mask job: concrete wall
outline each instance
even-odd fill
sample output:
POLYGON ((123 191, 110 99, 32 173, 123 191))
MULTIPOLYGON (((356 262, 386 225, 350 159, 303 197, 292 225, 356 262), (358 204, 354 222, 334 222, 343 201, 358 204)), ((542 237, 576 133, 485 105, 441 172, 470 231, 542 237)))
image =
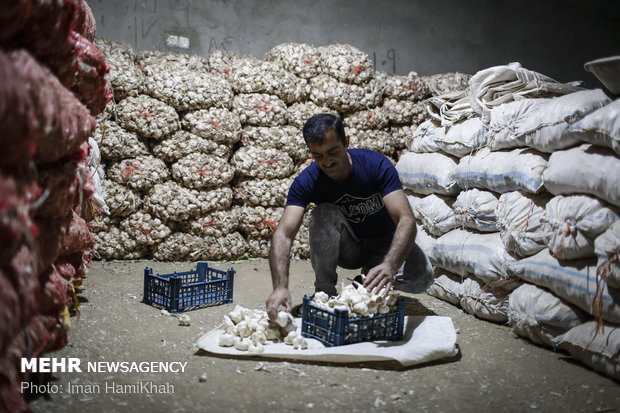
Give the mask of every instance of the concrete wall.
POLYGON ((604 0, 393 0, 386 1, 348 0, 87 0, 96 18, 99 36, 130 44, 137 50, 167 50, 207 56, 213 49, 223 49, 261 57, 274 46, 287 42, 304 42, 318 46, 333 43, 348 43, 364 51, 374 60, 376 69, 401 74, 415 71, 421 75, 458 71, 472 74, 486 67, 518 61, 525 67, 543 73, 560 81, 584 80, 589 87, 600 87, 598 81, 583 69, 583 63, 596 58, 620 54, 620 2, 604 0))

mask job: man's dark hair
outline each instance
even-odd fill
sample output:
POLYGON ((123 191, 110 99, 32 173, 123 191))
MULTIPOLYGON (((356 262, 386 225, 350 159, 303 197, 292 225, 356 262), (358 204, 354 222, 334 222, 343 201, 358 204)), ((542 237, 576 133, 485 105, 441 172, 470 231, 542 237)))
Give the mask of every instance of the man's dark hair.
POLYGON ((326 113, 322 113, 313 116, 306 122, 303 128, 303 137, 306 143, 307 144, 313 142, 321 141, 327 132, 334 130, 342 143, 346 146, 346 136, 343 123, 337 116, 326 113))

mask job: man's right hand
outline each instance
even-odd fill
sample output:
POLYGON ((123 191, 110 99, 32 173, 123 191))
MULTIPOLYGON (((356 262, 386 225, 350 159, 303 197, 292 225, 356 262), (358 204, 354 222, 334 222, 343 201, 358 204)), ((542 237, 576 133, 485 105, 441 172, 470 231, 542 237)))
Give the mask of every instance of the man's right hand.
POLYGON ((282 305, 286 308, 286 311, 291 312, 292 308, 291 296, 288 288, 281 287, 275 289, 270 295, 266 301, 267 313, 270 321, 274 322, 278 312, 278 308, 282 305))

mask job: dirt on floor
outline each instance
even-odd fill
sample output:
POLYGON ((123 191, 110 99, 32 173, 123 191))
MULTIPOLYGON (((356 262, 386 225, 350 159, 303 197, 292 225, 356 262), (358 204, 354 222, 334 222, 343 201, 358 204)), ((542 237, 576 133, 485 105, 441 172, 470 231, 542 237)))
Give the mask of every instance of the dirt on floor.
MULTIPOLYGON (((303 412, 307 411, 464 412, 557 412, 611 412, 620 410, 620 384, 587 368, 564 353, 535 345, 514 335, 507 327, 480 320, 445 302, 424 294, 409 299, 407 314, 434 314, 451 317, 458 334, 457 342, 460 352, 458 357, 404 369, 389 363, 374 363, 347 365, 300 363, 254 358, 229 358, 205 354, 195 345, 199 338, 220 325, 224 316, 238 304, 250 308, 265 309, 265 301, 272 288, 267 260, 252 260, 236 262, 211 262, 210 266, 224 270, 231 267, 235 268, 234 303, 185 312, 190 318, 190 326, 180 326, 178 319, 142 302, 144 269, 148 266, 161 274, 194 269, 194 263, 166 263, 151 261, 94 262, 85 282, 86 289, 81 295, 81 319, 73 317, 68 346, 60 351, 46 355, 50 357, 80 358, 82 368, 89 362, 108 361, 139 363, 147 361, 187 363, 181 373, 140 372, 57 372, 32 389, 52 391, 47 394, 38 394, 29 402, 33 412, 196 412, 303 412), (127 393, 119 393, 116 389, 133 389, 127 393)), ((304 294, 313 292, 313 274, 309 261, 292 261, 290 282, 293 304, 300 303, 304 294)), ((356 272, 341 270, 340 279, 353 276, 356 272)))

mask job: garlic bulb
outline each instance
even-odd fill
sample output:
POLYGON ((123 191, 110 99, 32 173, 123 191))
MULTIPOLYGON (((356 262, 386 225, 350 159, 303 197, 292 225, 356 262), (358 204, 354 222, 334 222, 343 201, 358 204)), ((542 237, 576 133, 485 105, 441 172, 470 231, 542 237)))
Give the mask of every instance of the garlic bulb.
POLYGON ((180 159, 171 166, 172 176, 176 181, 189 188, 201 189, 202 188, 220 186, 224 185, 231 181, 234 175, 234 168, 226 161, 212 155, 208 155, 200 153, 192 153, 180 159))
POLYGON ((341 293, 337 296, 326 299, 327 295, 324 293, 316 292, 312 300, 312 304, 321 308, 329 310, 334 310, 339 309, 348 311, 349 317, 353 318, 364 317, 371 317, 377 314, 384 314, 395 311, 397 300, 395 296, 391 295, 386 299, 383 295, 384 289, 375 294, 368 291, 360 284, 354 283, 358 285, 350 285, 342 286, 341 293))
POLYGON ((290 313, 283 311, 279 312, 275 323, 270 323, 266 312, 262 310, 253 310, 237 305, 233 310, 224 316, 224 325, 220 332, 218 339, 218 345, 225 347, 233 346, 239 350, 251 353, 260 353, 264 352, 264 345, 268 345, 271 342, 276 342, 284 340, 285 343, 296 346, 293 348, 307 348, 307 343, 296 331, 296 327, 293 318, 290 313))
POLYGON ((125 159, 117 163, 111 165, 108 169, 108 176, 117 183, 125 185, 132 189, 139 190, 148 190, 154 185, 168 179, 169 175, 169 170, 165 163, 161 160, 149 155, 143 155, 135 158, 125 159))
POLYGON ((243 124, 259 126, 274 126, 283 125, 286 121, 286 114, 287 108, 285 103, 278 96, 262 93, 254 93, 250 94, 238 94, 233 99, 232 111, 238 116, 241 123, 243 124))
POLYGON ((199 153, 212 155, 224 160, 228 160, 232 153, 232 147, 215 141, 211 139, 204 138, 193 133, 183 130, 176 132, 171 136, 158 142, 151 147, 152 154, 166 162, 174 162, 190 154, 199 153))
POLYGON ((211 139, 216 142, 230 146, 238 141, 240 137, 241 124, 238 115, 224 108, 212 108, 208 109, 202 109, 187 113, 183 116, 182 123, 183 129, 191 132, 203 138, 211 139))
POLYGON ((303 43, 286 43, 275 46, 265 56, 266 60, 273 62, 277 64, 284 69, 302 78, 309 79, 319 74, 320 68, 320 54, 316 47, 303 43))
POLYGON ((125 130, 113 120, 109 119, 104 121, 98 122, 93 137, 97 142, 101 142, 101 155, 103 159, 115 161, 128 158, 133 158, 142 155, 148 155, 149 151, 145 143, 139 137, 137 133, 125 130))
POLYGON ((161 139, 171 134, 180 128, 179 117, 174 108, 158 100, 146 95, 141 95, 133 97, 129 97, 123 100, 116 105, 115 113, 121 126, 126 129, 137 133, 144 138, 161 139))

